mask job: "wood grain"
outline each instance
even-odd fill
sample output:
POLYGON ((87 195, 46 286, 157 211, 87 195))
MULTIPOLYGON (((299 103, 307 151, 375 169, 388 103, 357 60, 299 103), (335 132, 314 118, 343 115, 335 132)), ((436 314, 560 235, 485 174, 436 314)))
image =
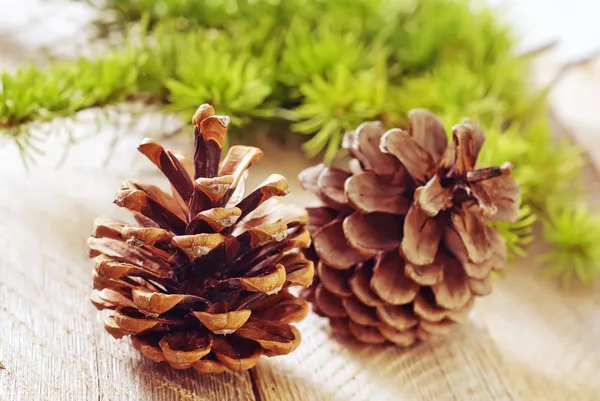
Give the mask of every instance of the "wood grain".
POLYGON ((507 372, 493 343, 483 328, 471 324, 462 332, 440 344, 419 345, 405 350, 391 346, 366 346, 344 339, 331 339, 326 323, 322 318, 312 315, 300 325, 305 339, 298 352, 282 360, 262 360, 259 364, 259 386, 261 398, 265 400, 390 400, 394 399, 405 400, 469 399, 475 395, 484 399, 508 400, 517 398, 518 391, 507 378, 507 372))

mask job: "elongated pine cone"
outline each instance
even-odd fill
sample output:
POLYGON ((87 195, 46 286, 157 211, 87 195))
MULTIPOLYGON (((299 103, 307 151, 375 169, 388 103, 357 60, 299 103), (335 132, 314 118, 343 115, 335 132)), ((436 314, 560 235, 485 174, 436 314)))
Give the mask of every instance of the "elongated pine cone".
POLYGON ((328 318, 334 331, 351 335, 366 343, 392 342, 407 347, 416 342, 440 339, 457 324, 466 321, 475 298, 491 292, 491 271, 502 267, 506 258, 506 249, 502 237, 486 223, 492 220, 514 221, 518 215, 519 188, 510 175, 513 167, 507 163, 499 167, 476 169, 476 160, 486 137, 480 127, 469 119, 453 128, 450 144, 441 122, 430 111, 417 109, 410 112, 408 130, 394 129, 387 131, 377 122, 366 122, 344 137, 344 147, 350 152, 349 160, 340 167, 312 166, 298 176, 305 189, 314 192, 320 200, 321 206, 308 208, 310 232, 314 242, 306 255, 317 263, 316 283, 303 293, 316 312, 328 318))
POLYGON ((263 156, 258 148, 233 145, 221 163, 220 159, 229 118, 215 115, 212 106, 202 105, 194 115, 195 147, 192 162, 146 138, 138 148, 171 182, 172 196, 155 186, 127 180, 118 192, 114 202, 132 212, 137 223, 133 224, 105 217, 96 220, 93 235, 89 239, 90 256, 95 258, 93 277, 94 288, 91 299, 97 308, 115 310, 105 321, 105 329, 116 338, 130 336, 134 346, 146 357, 156 362, 165 361, 177 369, 194 368, 201 372, 221 372, 227 369, 240 371, 253 367, 261 355, 273 356, 291 353, 300 344, 300 333, 291 323, 303 319, 309 309, 306 301, 291 294, 287 288, 294 285, 306 286, 311 283, 314 271, 313 263, 305 258, 299 248, 310 246, 305 209, 279 204, 276 197, 288 194, 288 186, 283 176, 273 174, 248 196, 244 196, 248 168, 263 156))

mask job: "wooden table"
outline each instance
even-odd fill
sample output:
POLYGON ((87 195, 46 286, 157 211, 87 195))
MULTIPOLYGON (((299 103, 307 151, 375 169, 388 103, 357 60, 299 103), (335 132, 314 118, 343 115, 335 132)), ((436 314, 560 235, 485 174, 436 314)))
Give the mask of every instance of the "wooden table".
MULTIPOLYGON (((96 215, 120 213, 110 202, 122 179, 134 176, 155 180, 156 172, 134 150, 140 138, 152 134, 153 120, 145 120, 131 130, 121 124, 104 123, 99 130, 87 121, 71 127, 78 136, 97 133, 71 148, 64 164, 57 166, 63 155, 64 143, 57 134, 42 145, 47 154, 25 173, 16 151, 10 146, 0 147, 0 401, 27 400, 372 400, 600 400, 600 294, 597 289, 560 290, 553 282, 539 280, 535 256, 545 245, 534 243, 526 260, 515 261, 507 270, 506 278, 497 279, 494 294, 479 301, 470 322, 460 333, 437 345, 422 344, 406 350, 384 346, 366 346, 332 339, 325 321, 312 314, 299 325, 304 341, 297 351, 288 356, 261 360, 249 374, 202 375, 192 371, 176 371, 143 359, 127 340, 115 340, 102 329, 102 317, 89 302, 91 287, 91 262, 87 257, 86 241, 96 215), (111 152, 111 134, 123 134, 111 152)), ((551 97, 576 139, 590 150, 592 162, 599 161, 600 121, 596 115, 600 89, 598 72, 578 71, 556 88, 551 97)), ((293 188, 288 201, 306 205, 312 199, 300 190, 293 177, 308 163, 294 150, 283 151, 267 146, 267 157, 252 170, 251 180, 255 184, 274 170, 287 176, 293 188)), ((0 68, 12 68, 31 54, 26 45, 54 40, 38 33, 38 41, 26 42, 21 34, 15 43, 5 23, 0 29, 0 68)), ((593 196, 600 194, 598 175, 591 168, 588 182, 593 196)), ((45 24, 53 13, 35 8, 45 24)), ((538 77, 543 77, 552 63, 541 62, 538 77)), ((19 4, 38 4, 39 0, 23 0, 19 4)))

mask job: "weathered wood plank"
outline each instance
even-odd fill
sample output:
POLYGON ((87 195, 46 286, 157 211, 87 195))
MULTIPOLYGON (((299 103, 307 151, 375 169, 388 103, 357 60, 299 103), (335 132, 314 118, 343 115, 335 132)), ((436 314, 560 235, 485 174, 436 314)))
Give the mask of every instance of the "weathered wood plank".
POLYGON ((312 315, 301 325, 304 342, 295 353, 285 358, 261 361, 258 366, 260 395, 263 400, 419 400, 464 399, 517 399, 518 389, 509 379, 500 354, 484 328, 471 324, 460 334, 437 345, 422 344, 405 350, 391 346, 365 346, 349 340, 330 339, 330 333, 325 319, 312 315))

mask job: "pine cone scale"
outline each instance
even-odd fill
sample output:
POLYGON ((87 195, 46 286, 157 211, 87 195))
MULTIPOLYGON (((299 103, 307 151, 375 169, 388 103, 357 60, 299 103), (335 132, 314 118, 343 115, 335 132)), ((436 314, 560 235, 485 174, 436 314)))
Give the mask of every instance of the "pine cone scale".
POLYGON ((349 286, 348 281, 348 271, 344 271, 331 268, 327 266, 321 261, 317 264, 317 270, 320 282, 328 291, 340 297, 345 297, 352 296, 352 291, 349 286))
POLYGON ((348 315, 342 303, 342 300, 331 293, 323 286, 319 286, 316 290, 315 295, 315 300, 319 306, 319 310, 328 317, 333 318, 343 317, 347 317, 348 315))
POLYGON ((493 251, 493 249, 488 232, 488 228, 482 216, 474 213, 464 206, 461 212, 451 214, 451 225, 462 241, 466 249, 469 260, 475 263, 481 263, 489 259, 493 251))
POLYGON ((164 294, 156 291, 152 291, 147 288, 141 287, 133 287, 131 293, 134 305, 141 311, 150 314, 160 315, 165 313, 172 309, 185 299, 186 299, 186 295, 178 294, 164 294))
POLYGON ((480 182, 479 186, 490 198, 494 199, 494 205, 496 210, 495 214, 488 217, 491 221, 505 221, 514 222, 517 220, 519 212, 519 200, 520 192, 516 181, 508 176, 502 176, 480 182))
POLYGON ((214 344, 212 349, 218 361, 222 363, 227 368, 234 371, 242 371, 247 370, 255 366, 258 360, 263 353, 263 350, 257 342, 233 335, 225 337, 223 336, 217 336, 213 338, 214 344))
MULTIPOLYGON (((186 219, 185 215, 188 211, 188 206, 183 207, 177 200, 176 197, 168 194, 161 189, 153 185, 146 184, 133 180, 126 180, 122 185, 121 189, 135 189, 140 190, 145 193, 157 203, 162 205, 178 218, 182 221, 186 219)), ((151 220, 147 221, 152 222, 154 227, 159 227, 156 223, 151 220)))
POLYGON ((159 319, 148 317, 147 319, 142 313, 136 313, 136 308, 119 306, 114 310, 114 321, 122 331, 135 334, 150 330, 156 327, 163 323, 169 323, 171 320, 163 319, 159 319))
POLYGON ((448 310, 452 310, 459 309, 465 305, 470 300, 472 296, 469 290, 469 278, 464 272, 459 262, 455 258, 448 256, 444 263, 444 279, 437 283, 431 286, 431 288, 435 296, 436 304, 448 310))
POLYGON ((209 178, 202 177, 195 180, 194 185, 194 192, 190 204, 191 215, 194 216, 203 211, 211 210, 216 205, 222 206, 229 193, 231 187, 234 181, 234 177, 230 175, 226 175, 222 176, 209 178))
POLYGON ((350 246, 347 242, 345 238, 342 220, 336 219, 325 226, 319 231, 313 234, 313 243, 315 249, 325 264, 330 267, 341 270, 346 270, 356 264, 369 259, 369 255, 362 254, 350 246))
POLYGON ((481 128, 473 121, 467 119, 463 124, 459 124, 454 128, 452 133, 454 142, 456 145, 456 170, 459 175, 465 174, 473 170, 475 166, 477 158, 485 140, 485 136, 481 128))
POLYGON ((236 189, 239 184, 245 181, 244 175, 251 166, 263 157, 263 152, 259 149, 254 147, 239 145, 235 145, 230 148, 221 165, 219 172, 219 176, 230 176, 234 177, 232 184, 232 188, 236 189))
POLYGON ((375 308, 367 306, 361 302, 356 298, 357 297, 352 296, 342 298, 342 304, 349 318, 354 322, 363 326, 376 326, 380 324, 380 322, 377 316, 375 308))
POLYGON ((408 172, 418 183, 423 184, 427 182, 431 172, 435 170, 436 165, 432 156, 419 145, 418 141, 411 136, 409 132, 399 129, 392 129, 385 134, 382 138, 382 145, 387 153, 394 155, 401 163, 408 172))
POLYGON ((242 211, 241 220, 252 211, 259 207, 262 203, 275 196, 286 196, 289 192, 289 188, 285 179, 279 175, 272 175, 265 181, 253 192, 242 200, 235 206, 242 211))
POLYGON ((371 344, 382 344, 389 340, 384 336, 381 333, 376 327, 365 326, 358 324, 351 320, 349 320, 348 325, 351 333, 359 340, 366 343, 371 344))
POLYGON ((219 233, 232 226, 238 221, 241 215, 241 210, 235 207, 227 208, 220 208, 216 207, 206 211, 200 212, 188 223, 188 227, 186 229, 186 235, 206 233, 219 233))
POLYGON ((354 270, 348 281, 350 287, 354 295, 362 302, 366 305, 373 307, 385 304, 385 301, 378 296, 373 290, 371 286, 371 282, 373 275, 373 262, 371 259, 370 261, 357 265, 354 270))
POLYGON ((420 209, 416 207, 411 207, 406 216, 403 227, 404 231, 404 235, 401 247, 403 253, 408 261, 417 265, 429 265, 434 262, 438 250, 438 246, 443 234, 443 221, 440 219, 430 218, 420 209))
POLYGON ((221 154, 227 127, 229 123, 228 117, 214 115, 214 109, 208 105, 202 105, 193 116, 192 121, 195 127, 194 137, 195 136, 193 161, 194 169, 194 180, 201 177, 212 178, 218 175, 218 171, 221 154))
POLYGON ((300 334, 296 328, 290 325, 273 321, 251 318, 246 324, 236 331, 236 335, 245 338, 251 339, 259 343, 267 353, 272 353, 272 355, 283 355, 291 352, 300 344, 300 334))
POLYGON ((89 253, 90 257, 103 256, 95 262, 95 266, 101 265, 101 268, 110 268, 112 272, 119 268, 138 269, 155 278, 170 278, 172 270, 166 265, 164 261, 147 250, 140 248, 132 248, 123 239, 105 238, 88 238, 89 253), (109 265, 108 261, 113 261, 109 265))
POLYGON ((353 248, 363 255, 373 256, 382 251, 390 250, 398 247, 402 239, 401 220, 398 216, 382 213, 370 213, 366 214, 358 213, 353 213, 343 220, 342 226, 346 242, 353 248))
POLYGON ((223 313, 213 313, 196 311, 192 313, 207 329, 216 334, 231 334, 244 325, 250 317, 251 313, 249 310, 239 310, 223 313))
POLYGON ((424 109, 414 109, 408 112, 409 122, 408 130, 411 136, 416 140, 420 147, 426 151, 431 157, 434 163, 437 164, 441 161, 448 146, 448 140, 443 126, 433 113, 424 109))
POLYGON ((417 339, 417 334, 416 330, 411 329, 404 331, 396 330, 388 326, 383 325, 378 328, 378 330, 380 333, 386 340, 396 344, 403 347, 407 347, 415 343, 417 339))
POLYGON ((261 300, 255 303, 253 307, 253 316, 258 319, 276 321, 289 324, 300 321, 305 318, 308 313, 308 304, 306 300, 298 298, 283 289, 277 294, 269 297, 265 297, 261 300))
POLYGON ((94 289, 90 298, 92 302, 96 308, 101 309, 114 309, 120 305, 135 307, 135 304, 128 298, 120 292, 107 288, 100 290, 94 289))
POLYGON ((489 295, 492 291, 492 285, 490 276, 489 276, 482 280, 472 279, 469 280, 469 286, 473 294, 481 296, 489 295))
POLYGON ((386 130, 380 122, 367 122, 362 124, 353 132, 348 133, 345 137, 344 147, 348 149, 351 154, 361 162, 361 169, 367 169, 375 172, 377 176, 383 176, 390 177, 396 175, 401 166, 398 160, 392 156, 386 154, 382 154, 379 150, 381 139, 386 130))
POLYGON ((178 216, 175 212, 152 197, 148 193, 141 189, 137 189, 128 187, 123 187, 117 194, 114 201, 118 206, 126 208, 134 212, 137 212, 154 221, 161 227, 178 234, 183 233, 186 225, 184 220, 178 216))
POLYGON ((405 261, 405 267, 404 274, 418 285, 423 286, 431 286, 442 281, 444 276, 444 262, 442 253, 438 253, 432 263, 427 265, 416 265, 408 261, 405 261))
POLYGON ((352 176, 345 182, 345 191, 347 195, 348 201, 352 206, 361 212, 366 213, 387 213, 393 215, 405 215, 409 209, 410 203, 410 199, 405 196, 405 188, 393 185, 388 187, 377 175, 372 172, 366 171, 352 176))
POLYGON ((407 304, 413 300, 419 290, 419 285, 405 275, 404 269, 405 267, 405 262, 401 257, 398 252, 387 252, 378 257, 377 259, 370 282, 370 287, 378 297, 390 305, 402 305, 407 304))
POLYGON ((404 305, 398 306, 388 305, 376 307, 376 313, 379 320, 399 331, 406 331, 414 327, 418 324, 418 321, 411 310, 404 305))
POLYGON ((324 167, 317 179, 317 184, 320 189, 320 195, 331 203, 343 206, 347 204, 347 199, 344 190, 345 182, 350 176, 350 174, 344 171, 334 168, 324 167))
POLYGON ((166 150, 158 143, 149 139, 145 139, 138 147, 138 150, 148 158, 152 163, 156 165, 167 178, 175 190, 182 198, 185 203, 189 202, 193 191, 193 184, 191 179, 183 166, 173 152, 166 150))
POLYGON ((307 215, 307 227, 313 236, 314 237, 321 228, 330 223, 331 223, 334 218, 339 215, 339 212, 334 209, 326 207, 306 207, 307 215))
POLYGON ((305 287, 308 287, 312 282, 314 275, 315 270, 314 267, 314 263, 305 259, 299 255, 293 260, 282 260, 283 265, 286 266, 286 278, 288 282, 305 287))

